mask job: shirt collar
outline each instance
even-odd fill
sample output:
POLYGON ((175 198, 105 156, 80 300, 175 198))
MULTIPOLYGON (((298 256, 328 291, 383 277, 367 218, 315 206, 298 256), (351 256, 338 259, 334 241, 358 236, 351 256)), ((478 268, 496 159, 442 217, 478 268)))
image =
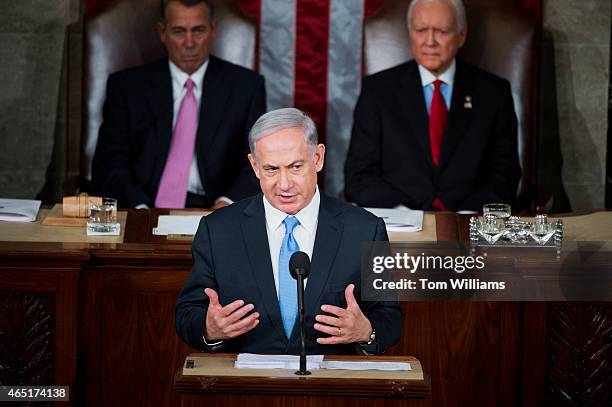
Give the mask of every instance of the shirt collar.
POLYGON ((201 89, 204 76, 206 72, 209 61, 208 58, 193 74, 189 75, 183 71, 169 59, 169 64, 170 74, 175 86, 178 85, 178 89, 182 89, 184 86, 188 78, 191 78, 195 85, 196 89, 201 89))
POLYGON ((451 64, 446 71, 441 74, 437 77, 432 73, 428 70, 419 64, 418 67, 421 79, 422 86, 425 87, 433 83, 437 78, 446 84, 452 86, 454 82, 454 78, 456 70, 456 61, 454 57, 451 64))
MULTIPOLYGON (((320 204, 320 194, 317 186, 315 193, 309 204, 294 215, 305 229, 311 234, 315 231, 317 223, 320 204)), ((277 209, 268 201, 264 194, 263 199, 266 221, 269 230, 273 231, 280 227, 287 216, 291 216, 277 209)))

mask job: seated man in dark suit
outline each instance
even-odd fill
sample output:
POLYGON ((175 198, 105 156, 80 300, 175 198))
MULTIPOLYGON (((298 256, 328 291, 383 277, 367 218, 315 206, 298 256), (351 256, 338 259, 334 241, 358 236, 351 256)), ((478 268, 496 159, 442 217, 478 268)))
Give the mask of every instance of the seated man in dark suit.
POLYGON ((414 60, 365 78, 355 111, 351 142, 345 167, 345 192, 348 198, 362 206, 391 207, 402 205, 413 209, 434 210, 465 210, 480 211, 483 204, 494 202, 511 203, 515 197, 521 173, 518 157, 517 136, 517 122, 509 82, 454 58, 465 42, 467 31, 465 11, 461 0, 415 0, 410 5, 407 17, 411 48, 414 60))
POLYGON ((288 261, 293 252, 300 250, 312 257, 311 270, 304 289, 306 350, 312 354, 355 354, 356 345, 367 354, 379 354, 399 340, 402 329, 401 310, 396 302, 363 302, 358 300, 360 291, 360 252, 363 241, 388 241, 384 222, 370 213, 319 193, 317 186, 317 174, 323 167, 325 147, 317 142, 317 133, 313 121, 298 109, 278 109, 261 117, 254 126, 249 135, 251 165, 260 182, 263 193, 221 209, 202 219, 193 244, 194 266, 176 304, 176 327, 178 335, 192 347, 210 352, 216 351, 291 354, 300 353, 299 329, 296 323, 297 310, 296 285, 289 272, 288 261))
POLYGON ((117 198, 121 207, 220 207, 258 192, 259 188, 246 158, 248 131, 258 117, 265 112, 265 87, 263 77, 251 71, 209 55, 217 33, 217 25, 212 4, 207 0, 161 0, 162 19, 158 25, 159 34, 168 51, 168 58, 113 74, 109 76, 102 123, 92 168, 93 183, 97 193, 117 198))

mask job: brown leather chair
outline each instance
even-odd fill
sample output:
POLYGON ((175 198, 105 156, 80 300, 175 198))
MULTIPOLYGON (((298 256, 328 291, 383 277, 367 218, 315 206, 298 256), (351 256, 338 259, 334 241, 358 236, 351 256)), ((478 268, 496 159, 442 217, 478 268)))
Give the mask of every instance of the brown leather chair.
MULTIPOLYGON (((523 9, 516 0, 463 0, 466 7, 468 26, 467 40, 458 57, 464 61, 496 74, 511 82, 514 101, 519 123, 519 154, 523 173, 518 192, 518 209, 534 209, 536 189, 536 157, 538 122, 538 95, 539 63, 538 48, 541 32, 541 21, 538 17, 523 9)), ((406 25, 406 13, 410 0, 385 1, 377 14, 366 19, 364 33, 364 70, 366 75, 376 72, 412 59, 406 25)))
MULTIPOLYGON (((98 0, 96 9, 85 15, 83 65, 83 118, 81 174, 85 180, 91 180, 91 162, 95 150, 99 129, 102 119, 102 107, 104 102, 108 75, 119 70, 153 61, 167 55, 156 31, 156 26, 160 13, 160 0, 98 0)), ((234 1, 215 1, 215 15, 220 21, 218 37, 213 50, 214 55, 252 69, 255 65, 256 22, 243 15, 234 1)))

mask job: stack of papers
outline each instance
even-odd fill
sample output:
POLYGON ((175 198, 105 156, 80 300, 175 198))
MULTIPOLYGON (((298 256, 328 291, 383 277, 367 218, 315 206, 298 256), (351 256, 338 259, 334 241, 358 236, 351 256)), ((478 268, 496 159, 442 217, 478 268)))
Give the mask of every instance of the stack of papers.
POLYGON ((25 222, 31 222, 35 221, 41 204, 40 200, 5 199, 1 198, 0 197, 0 221, 25 222))
MULTIPOLYGON (((240 353, 237 357, 234 367, 239 368, 264 369, 286 369, 299 370, 299 355, 267 355, 244 353, 240 353)), ((319 369, 323 359, 323 355, 307 355, 307 368, 310 370, 319 369)))
MULTIPOLYGON (((334 360, 324 361, 324 355, 307 355, 307 369, 311 370, 318 369, 366 370, 397 371, 405 371, 412 370, 410 363, 406 362, 366 361, 340 361, 334 360)), ((246 353, 242 353, 237 356, 234 366, 236 368, 265 369, 284 369, 299 370, 299 356, 295 355, 267 355, 246 353)))
POLYGON ((178 215, 170 215, 166 216, 158 216, 158 226, 153 229, 153 235, 195 235, 201 219, 203 215, 190 215, 186 216, 178 215))
POLYGON ((371 370, 394 371, 403 371, 412 370, 410 363, 404 362, 383 362, 361 361, 335 361, 331 360, 322 362, 321 369, 331 369, 354 370, 371 370))
POLYGON ((422 230, 423 218, 423 211, 419 210, 412 210, 402 206, 393 209, 381 208, 363 208, 366 210, 383 219, 385 223, 387 231, 402 232, 416 232, 422 230))

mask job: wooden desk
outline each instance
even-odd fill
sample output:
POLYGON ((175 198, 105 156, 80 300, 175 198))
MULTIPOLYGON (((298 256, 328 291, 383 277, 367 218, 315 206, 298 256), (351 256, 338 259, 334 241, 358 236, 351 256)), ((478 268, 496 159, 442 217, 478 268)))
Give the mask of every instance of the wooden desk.
POLYGON ((310 376, 295 376, 294 370, 280 369, 237 369, 233 367, 236 354, 192 354, 187 357, 196 363, 193 369, 186 368, 184 364, 177 372, 174 379, 173 388, 182 395, 181 402, 182 407, 203 406, 252 405, 265 403, 267 407, 288 405, 295 406, 323 406, 333 404, 346 406, 367 404, 384 406, 406 405, 405 399, 422 399, 430 395, 430 385, 428 376, 424 374, 420 363, 416 358, 407 356, 398 357, 388 356, 375 357, 359 356, 325 356, 325 360, 378 361, 409 362, 413 370, 407 371, 358 371, 315 369, 310 376))
MULTIPOLYGON (((0 333, 0 383, 31 383, 35 376, 40 384, 69 384, 78 398, 77 405, 100 406, 131 405, 176 405, 181 401, 170 385, 177 368, 192 350, 183 345, 174 332, 174 309, 176 296, 182 287, 192 265, 190 242, 168 242, 149 233, 161 211, 129 210, 123 243, 42 243, 2 242, 2 227, 0 223, 0 333), (20 360, 32 360, 31 364, 25 367, 20 360)), ((611 400, 612 347, 596 345, 612 343, 612 308, 607 304, 458 302, 401 303, 404 314, 404 333, 399 344, 389 350, 389 355, 416 355, 431 376, 432 397, 417 403, 428 406, 464 406, 542 405, 545 401, 573 397, 569 400, 611 400), (585 378, 571 373, 577 368, 590 374, 585 378)), ((435 216, 437 240, 457 240, 467 238, 467 218, 450 213, 439 213, 435 216)))

